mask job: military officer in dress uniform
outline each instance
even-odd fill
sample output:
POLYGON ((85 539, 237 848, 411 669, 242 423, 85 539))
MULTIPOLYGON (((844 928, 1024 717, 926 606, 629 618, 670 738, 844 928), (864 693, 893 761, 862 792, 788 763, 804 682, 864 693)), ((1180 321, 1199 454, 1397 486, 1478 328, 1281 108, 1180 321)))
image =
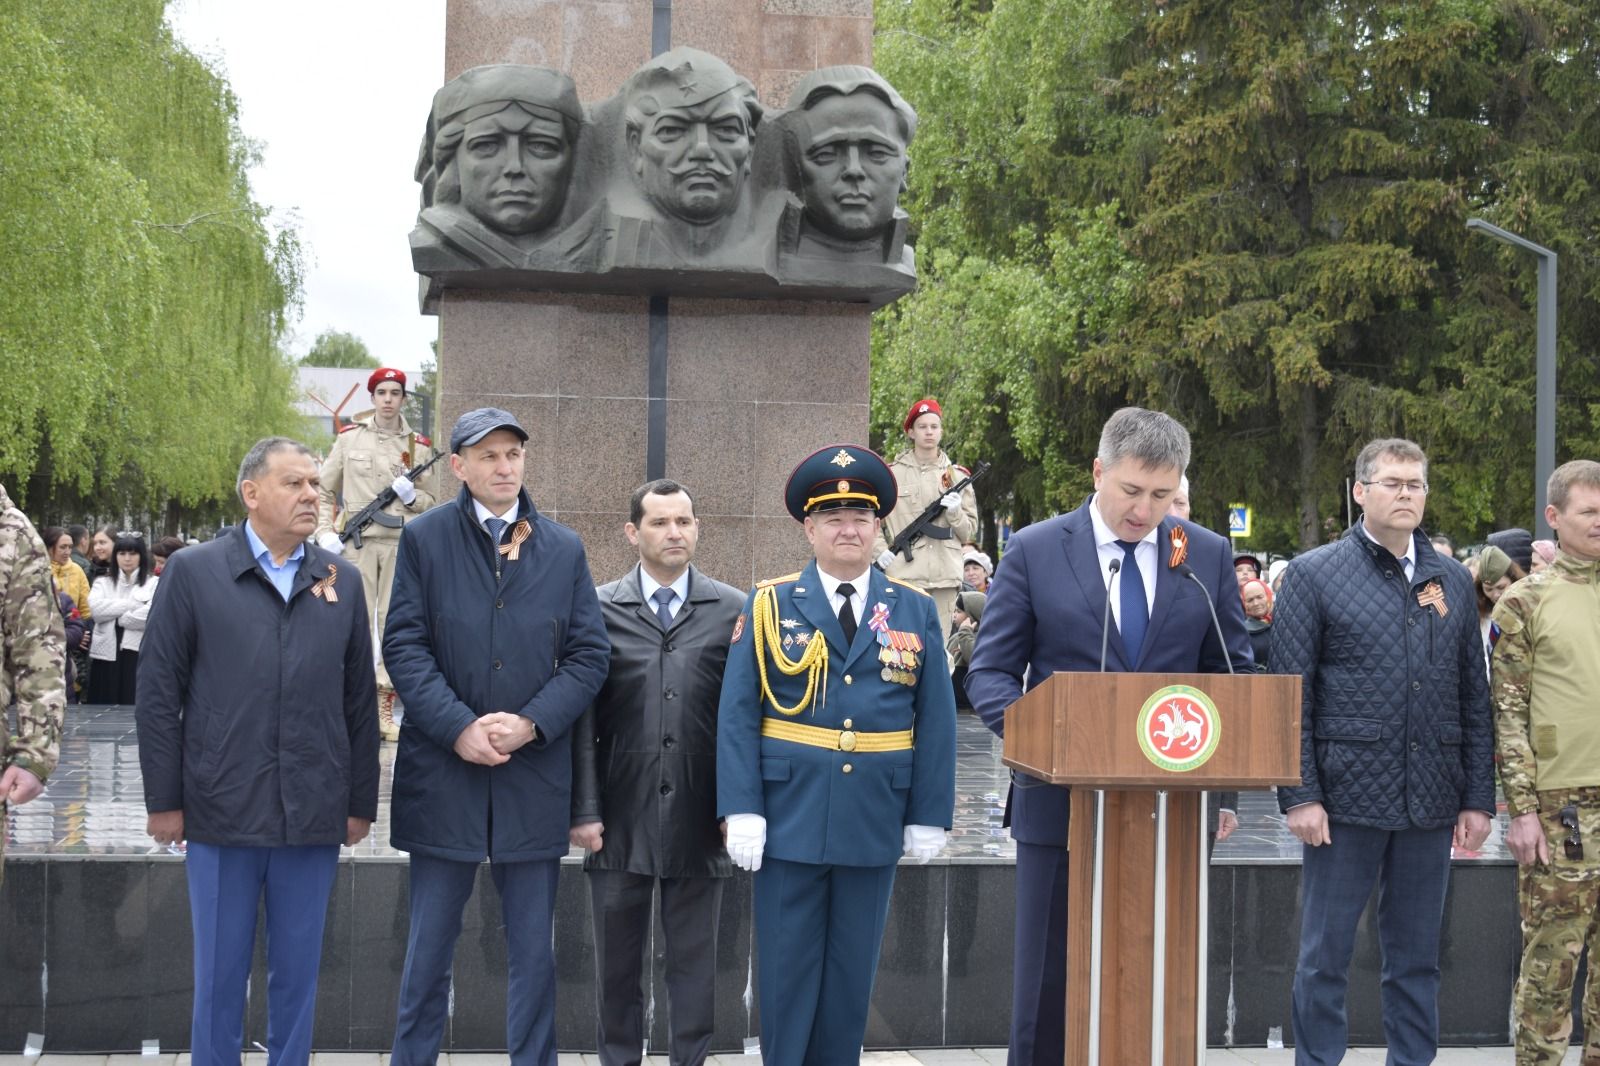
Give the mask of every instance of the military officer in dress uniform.
POLYGON ((755 924, 759 945, 761 1048, 766 1066, 837 1066, 858 1061, 897 861, 904 854, 924 863, 941 850, 953 816, 955 699, 942 651, 944 623, 929 596, 872 568, 872 541, 897 498, 895 478, 881 458, 867 448, 835 444, 808 456, 791 475, 785 492, 788 511, 803 524, 816 558, 804 571, 758 584, 735 625, 718 710, 717 790, 730 858, 755 874, 755 924))
MULTIPOLYGON (((341 431, 321 469, 316 544, 330 551, 340 552, 359 569, 367 602, 375 612, 376 628, 375 647, 379 647, 387 615, 397 548, 403 524, 434 505, 439 495, 438 473, 431 469, 415 485, 404 475, 435 457, 431 440, 411 429, 400 412, 407 392, 407 376, 399 369, 380 367, 369 376, 368 385, 375 406, 371 417, 356 420, 341 431), (341 495, 346 520, 391 486, 398 498, 361 532, 362 546, 356 547, 355 539, 342 543, 335 526, 341 495)), ((399 738, 393 716, 395 693, 380 657, 377 662, 379 728, 385 741, 399 738)))

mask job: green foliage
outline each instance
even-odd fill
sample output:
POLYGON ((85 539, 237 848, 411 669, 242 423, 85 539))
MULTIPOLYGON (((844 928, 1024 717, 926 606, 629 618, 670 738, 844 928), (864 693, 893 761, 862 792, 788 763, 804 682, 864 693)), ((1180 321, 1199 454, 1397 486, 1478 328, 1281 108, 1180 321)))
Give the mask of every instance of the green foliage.
POLYGON ((299 361, 301 366, 356 369, 367 368, 377 369, 381 364, 361 339, 348 332, 331 329, 326 329, 316 337, 308 353, 299 361))
POLYGON ((1434 459, 1429 522, 1464 539, 1531 518, 1534 268, 1528 257, 1467 233, 1465 219, 1482 215, 1561 254, 1561 459, 1600 439, 1600 388, 1593 361, 1600 328, 1594 221, 1600 201, 1600 47, 1587 6, 1551 0, 1424 0, 1356 4, 1270 0, 996 0, 991 4, 898 0, 879 4, 879 64, 921 114, 907 203, 917 234, 923 289, 876 320, 875 415, 887 428, 899 397, 943 387, 964 459, 1018 456, 989 491, 1007 492, 1021 518, 1077 500, 1100 419, 1127 401, 1169 410, 1192 430, 1196 516, 1216 526, 1228 501, 1251 502, 1269 549, 1319 542, 1324 518, 1343 515, 1343 479, 1358 448, 1372 436, 1409 435, 1434 459), (1077 329, 1027 329, 995 309, 1007 301, 1057 328, 1078 310, 1077 329), (939 371, 917 378, 911 348, 939 371), (1066 257, 1079 284, 1059 286, 1066 257))
POLYGON ((237 105, 222 79, 173 40, 159 0, 130 0, 107 6, 81 0, 21 0, 8 6, 6 34, 0 40, 0 111, 7 127, 0 141, 0 238, 9 253, 0 263, 0 366, 0 476, 21 482, 22 496, 40 514, 64 496, 99 512, 201 505, 230 498, 239 456, 259 436, 302 428, 291 402, 292 372, 279 344, 300 289, 299 249, 292 231, 270 228, 266 211, 252 200, 244 172, 252 153, 237 127, 237 105))

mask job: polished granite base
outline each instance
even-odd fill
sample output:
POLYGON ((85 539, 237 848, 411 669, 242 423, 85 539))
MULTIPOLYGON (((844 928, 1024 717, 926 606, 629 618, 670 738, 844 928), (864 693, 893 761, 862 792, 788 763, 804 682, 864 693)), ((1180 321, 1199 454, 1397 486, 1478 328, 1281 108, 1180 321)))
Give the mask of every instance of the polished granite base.
MULTIPOLYGON (((131 709, 75 706, 71 711, 60 766, 44 796, 11 814, 0 898, 0 1050, 20 1049, 28 1033, 43 1033, 52 1051, 120 1051, 154 1038, 164 1051, 187 1046, 192 940, 181 850, 156 847, 147 838, 131 709)), ((963 715, 959 730, 958 809, 948 854, 925 866, 900 866, 866 1039, 868 1048, 1003 1046, 1010 1014, 1014 848, 1001 824, 1007 779, 996 740, 973 719, 963 715)), ((1298 926, 1299 844, 1290 837, 1269 793, 1246 793, 1241 802, 1241 830, 1216 850, 1210 884, 1208 1032, 1212 1045, 1262 1046, 1278 1035, 1292 1044, 1288 1008, 1298 926)), ((324 946, 315 1039, 318 1049, 384 1049, 390 1044, 407 924, 406 857, 387 846, 387 800, 393 747, 387 746, 379 821, 370 840, 345 853, 334 889, 324 946)), ((1445 1044, 1497 1044, 1509 1041, 1509 999, 1519 948, 1514 871, 1501 839, 1503 813, 1483 853, 1457 856, 1447 907, 1441 1002, 1442 1039, 1445 1044)), ((459 942, 446 1051, 504 1048, 505 951, 494 890, 485 867, 459 942)), ((558 1040, 565 1049, 593 1048, 593 959, 585 878, 574 854, 562 864, 556 924, 558 1040)), ((717 947, 717 1051, 736 1051, 757 1034, 750 878, 740 873, 725 894, 717 947)), ((1364 918, 1352 971, 1349 1005, 1351 1043, 1382 1044, 1375 927, 1364 918)), ((652 980, 647 998, 652 1048, 664 1049, 667 1011, 660 938, 651 946, 652 980)), ((265 965, 258 947, 246 1034, 251 1042, 265 1042, 265 965)))

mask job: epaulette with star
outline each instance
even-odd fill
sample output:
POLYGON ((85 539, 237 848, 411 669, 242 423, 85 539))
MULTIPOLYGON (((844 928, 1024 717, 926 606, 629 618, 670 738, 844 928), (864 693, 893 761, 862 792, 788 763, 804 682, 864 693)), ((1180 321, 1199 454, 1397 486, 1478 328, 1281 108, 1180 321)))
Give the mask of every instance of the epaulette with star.
POLYGON ((786 582, 797 580, 800 576, 800 572, 795 572, 790 574, 765 580, 757 583, 756 588, 762 588, 786 582))
POLYGON ((885 575, 888 581, 892 584, 906 588, 928 597, 931 598, 931 593, 915 585, 896 578, 885 575))
POLYGON ((433 447, 433 442, 426 436, 419 433, 414 433, 415 443, 424 447, 433 447))
POLYGON ((340 427, 338 431, 341 434, 356 429, 360 427, 360 422, 352 421, 340 427))

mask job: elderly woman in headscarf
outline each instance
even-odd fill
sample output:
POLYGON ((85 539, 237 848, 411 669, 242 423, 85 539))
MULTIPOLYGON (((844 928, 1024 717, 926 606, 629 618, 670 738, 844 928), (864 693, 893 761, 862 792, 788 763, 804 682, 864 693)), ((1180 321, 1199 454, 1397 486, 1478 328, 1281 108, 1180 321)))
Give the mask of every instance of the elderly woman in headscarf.
POLYGON ((1260 672, 1266 672, 1272 619, 1273 593, 1268 584, 1258 577, 1244 582, 1239 588, 1246 617, 1246 628, 1251 642, 1256 668, 1260 672))
POLYGON ((1495 604, 1512 584, 1526 576, 1524 569, 1499 547, 1490 544, 1479 553, 1475 583, 1479 613, 1479 622, 1483 640, 1486 673, 1489 667, 1489 658, 1498 635, 1491 622, 1491 617, 1495 604))
POLYGON ((947 641, 946 648, 951 668, 958 710, 972 711, 972 707, 964 689, 964 682, 975 644, 978 626, 986 604, 986 593, 972 591, 961 591, 956 594, 954 607, 952 611, 953 631, 947 641))

